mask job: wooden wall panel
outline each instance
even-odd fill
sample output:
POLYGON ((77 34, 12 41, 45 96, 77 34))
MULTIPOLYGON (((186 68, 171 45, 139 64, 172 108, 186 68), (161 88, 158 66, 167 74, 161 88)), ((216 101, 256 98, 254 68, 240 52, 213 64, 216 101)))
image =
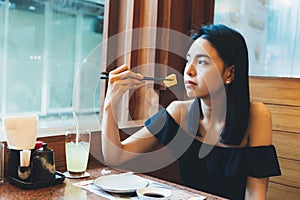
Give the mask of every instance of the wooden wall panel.
POLYGON ((300 196, 300 189, 298 188, 291 187, 284 185, 270 182, 269 185, 268 189, 267 198, 269 200, 298 200, 300 196))
POLYGON ((42 140, 43 142, 47 143, 48 148, 52 149, 54 152, 55 160, 56 162, 60 162, 65 160, 65 138, 62 134, 62 136, 58 136, 46 138, 38 138, 38 140, 42 140))
POLYGON ((300 148, 299 150, 300 142, 300 78, 283 78, 261 77, 250 77, 249 81, 251 101, 259 101, 265 103, 271 111, 273 127, 273 143, 276 148, 282 173, 282 176, 275 177, 271 177, 267 195, 267 199, 299 199, 300 195, 300 148))
POLYGON ((270 181, 281 184, 286 185, 293 187, 300 188, 300 178, 299 180, 300 174, 300 161, 287 159, 281 158, 279 158, 279 163, 281 167, 282 176, 271 177, 270 180, 270 181), (299 178, 296 178, 297 177, 299 178))
POLYGON ((267 104, 272 114, 273 128, 273 130, 284 131, 298 133, 300 133, 300 122, 299 124, 300 116, 300 107, 292 106, 281 105, 277 105, 267 104))
POLYGON ((279 157, 284 158, 295 160, 299 160, 300 158, 300 134, 296 133, 292 133, 276 131, 273 131, 273 143, 275 146, 279 157))
POLYGON ((282 105, 289 105, 300 106, 300 79, 294 78, 282 78, 262 77, 250 77, 249 81, 250 89, 250 93, 253 101, 261 101, 266 103, 282 105))

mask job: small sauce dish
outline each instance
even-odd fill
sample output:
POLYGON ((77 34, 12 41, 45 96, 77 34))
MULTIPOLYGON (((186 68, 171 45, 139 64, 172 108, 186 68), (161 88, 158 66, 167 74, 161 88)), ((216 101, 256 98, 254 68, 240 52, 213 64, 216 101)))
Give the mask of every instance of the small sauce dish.
POLYGON ((136 192, 139 198, 143 200, 166 200, 170 199, 171 195, 172 195, 172 191, 168 189, 164 188, 150 187, 145 187, 147 188, 142 188, 137 190, 136 192))

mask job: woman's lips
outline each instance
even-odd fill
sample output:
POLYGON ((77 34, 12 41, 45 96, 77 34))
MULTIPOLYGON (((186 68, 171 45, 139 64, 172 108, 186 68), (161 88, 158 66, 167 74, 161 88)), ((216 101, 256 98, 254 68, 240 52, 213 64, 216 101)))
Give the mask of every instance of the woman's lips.
POLYGON ((185 84, 188 86, 193 86, 198 84, 190 80, 186 80, 188 81, 185 81, 185 84))

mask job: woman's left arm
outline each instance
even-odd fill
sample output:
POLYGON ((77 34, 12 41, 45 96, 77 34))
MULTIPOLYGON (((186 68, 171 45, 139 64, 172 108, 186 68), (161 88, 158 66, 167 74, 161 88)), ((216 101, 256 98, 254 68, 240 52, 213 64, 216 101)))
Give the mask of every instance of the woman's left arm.
POLYGON ((247 179, 247 183, 245 196, 245 200, 262 200, 266 199, 266 193, 267 191, 269 178, 260 178, 248 177, 247 179))
MULTIPOLYGON (((268 146, 272 144, 272 119, 271 114, 268 108, 262 103, 251 103, 250 110, 249 122, 248 126, 249 136, 249 146, 268 146)), ((267 192, 269 177, 263 178, 248 177, 247 180, 246 190, 245 197, 246 200, 255 199, 255 200, 266 199, 266 194, 267 192)))

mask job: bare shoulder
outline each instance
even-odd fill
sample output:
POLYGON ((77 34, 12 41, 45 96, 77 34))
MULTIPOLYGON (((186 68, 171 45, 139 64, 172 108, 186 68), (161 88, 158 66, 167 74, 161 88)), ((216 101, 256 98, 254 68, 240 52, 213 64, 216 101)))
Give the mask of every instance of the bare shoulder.
POLYGON ((250 112, 252 112, 256 114, 261 114, 270 115, 270 111, 269 109, 264 103, 260 102, 251 102, 250 105, 250 112))
POLYGON ((186 116, 187 113, 193 101, 194 100, 189 100, 185 101, 174 101, 168 105, 167 110, 170 114, 174 120, 178 122, 179 121, 183 118, 182 117, 186 116))
POLYGON ((257 146, 270 145, 272 142, 272 118, 271 113, 267 106, 264 104, 260 102, 251 102, 250 105, 250 111, 248 128, 249 136, 249 145, 252 146, 257 146))
POLYGON ((270 124, 272 118, 271 113, 268 107, 264 104, 260 102, 251 102, 250 105, 250 120, 254 121, 255 123, 254 125, 258 123, 269 122, 270 124))

